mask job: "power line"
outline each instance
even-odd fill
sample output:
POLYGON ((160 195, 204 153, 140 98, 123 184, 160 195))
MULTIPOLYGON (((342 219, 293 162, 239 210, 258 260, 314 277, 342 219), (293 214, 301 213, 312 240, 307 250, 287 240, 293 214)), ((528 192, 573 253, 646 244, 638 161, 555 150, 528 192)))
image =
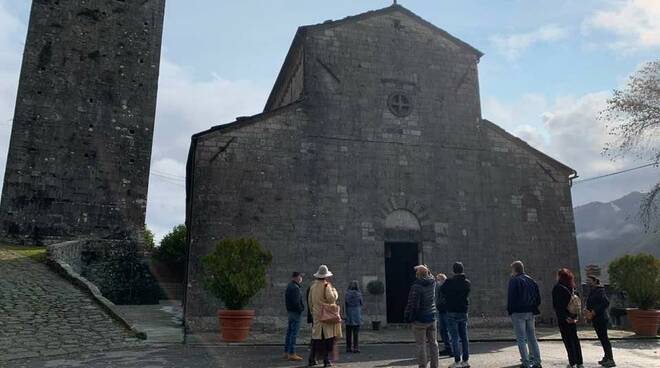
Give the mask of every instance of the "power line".
POLYGON ((659 162, 652 162, 643 165, 623 170, 611 173, 593 177, 587 178, 580 180, 573 181, 573 184, 576 185, 582 183, 600 179, 607 177, 616 175, 637 170, 651 166, 658 166, 659 162))
POLYGON ((185 187, 185 184, 181 182, 173 180, 164 176, 153 173, 150 174, 158 178, 162 181, 167 183, 181 187, 185 187))
POLYGON ((151 173, 155 175, 160 176, 166 177, 170 179, 184 181, 187 179, 185 177, 174 174, 159 171, 155 170, 151 170, 151 173))

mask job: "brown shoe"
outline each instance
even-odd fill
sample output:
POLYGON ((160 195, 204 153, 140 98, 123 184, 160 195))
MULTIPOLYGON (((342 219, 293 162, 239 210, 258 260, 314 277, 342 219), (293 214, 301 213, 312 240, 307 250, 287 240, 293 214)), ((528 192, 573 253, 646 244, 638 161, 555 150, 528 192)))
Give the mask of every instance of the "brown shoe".
POLYGON ((302 361, 304 358, 294 353, 294 354, 289 355, 288 358, 289 361, 302 361))

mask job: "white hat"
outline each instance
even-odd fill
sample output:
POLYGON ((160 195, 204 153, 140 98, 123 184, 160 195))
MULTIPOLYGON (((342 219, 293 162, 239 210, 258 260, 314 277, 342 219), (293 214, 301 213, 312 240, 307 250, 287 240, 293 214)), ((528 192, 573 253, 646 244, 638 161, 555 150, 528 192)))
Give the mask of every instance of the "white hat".
POLYGON ((313 276, 316 278, 322 279, 333 276, 333 273, 329 271, 327 266, 325 265, 321 265, 318 270, 313 276))

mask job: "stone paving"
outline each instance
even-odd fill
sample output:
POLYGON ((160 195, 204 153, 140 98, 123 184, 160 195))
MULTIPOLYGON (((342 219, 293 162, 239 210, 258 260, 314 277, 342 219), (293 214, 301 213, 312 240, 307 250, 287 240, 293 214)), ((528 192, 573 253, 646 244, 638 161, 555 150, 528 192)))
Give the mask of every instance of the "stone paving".
MULTIPOLYGON (((414 341, 412 332, 409 326, 402 326, 382 328, 378 331, 374 331, 364 325, 360 332, 360 341, 365 344, 409 343, 414 341)), ((515 337, 512 329, 509 325, 491 328, 479 327, 469 327, 469 341, 479 342, 484 341, 514 341, 515 337)), ((238 345, 276 345, 282 343, 286 330, 261 330, 257 328, 253 328, 246 342, 238 345)), ((201 345, 205 346, 218 345, 230 345, 222 341, 218 332, 206 332, 186 335, 186 343, 190 345, 201 345)), ((561 341, 560 333, 556 327, 545 327, 537 326, 536 330, 538 339, 542 341, 561 341)), ((609 335, 611 339, 634 339, 638 338, 633 332, 619 329, 609 329, 609 335)), ((578 334, 582 340, 597 340, 597 336, 590 325, 580 326, 578 334)), ((308 341, 311 337, 311 331, 309 325, 302 325, 299 334, 298 342, 308 341)), ((345 339, 341 339, 342 344, 345 339)))
POLYGON ((14 365, 7 362, 17 359, 36 357, 49 357, 58 355, 97 352, 110 349, 124 349, 140 346, 141 342, 108 315, 86 294, 52 271, 44 264, 36 262, 0 246, 0 367, 14 365))
MULTIPOLYGON (((30 359, 14 362, 11 368, 189 368, 249 368, 304 367, 304 364, 285 361, 282 357, 282 347, 255 346, 209 347, 192 347, 178 344, 163 347, 89 354, 76 356, 41 359, 30 359)), ((382 344, 362 346, 362 354, 348 354, 340 353, 336 367, 365 368, 413 368, 418 367, 414 359, 415 349, 414 344, 382 344)), ((514 342, 487 342, 470 344, 470 361, 473 368, 516 368, 520 367, 518 350, 514 342)), ((660 344, 660 340, 618 340, 613 342, 614 355, 620 368, 635 368, 658 367, 660 344)), ((562 342, 540 342, 544 368, 566 368, 566 353, 562 342)), ((581 342, 586 368, 595 368, 600 366, 596 363, 603 355, 602 349, 596 341, 581 342)), ((440 368, 446 368, 452 361, 446 357, 440 360, 440 368)), ((300 348, 297 352, 306 357, 308 353, 307 348, 300 348)))

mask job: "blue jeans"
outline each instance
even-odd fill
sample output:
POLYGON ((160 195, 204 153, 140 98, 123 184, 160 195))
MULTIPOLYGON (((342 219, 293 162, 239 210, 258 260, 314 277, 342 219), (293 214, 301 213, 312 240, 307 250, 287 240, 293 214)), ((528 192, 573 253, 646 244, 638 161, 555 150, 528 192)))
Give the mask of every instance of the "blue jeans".
POLYGON ((467 320, 468 318, 467 313, 459 313, 447 312, 448 327, 448 331, 451 338, 452 352, 456 363, 457 362, 461 362, 461 352, 462 354, 462 360, 466 363, 469 359, 469 343, 467 331, 467 320), (460 344, 458 343, 460 338, 460 344))
POLYGON ((533 365, 540 366, 541 364, 540 352, 537 340, 535 334, 535 321, 533 313, 513 313, 511 317, 521 358, 522 365, 525 367, 530 367, 533 365))
POLYGON ((447 313, 438 313, 438 317, 437 326, 438 330, 443 342, 445 350, 451 351, 452 350, 450 342, 448 330, 448 326, 447 313))
POLYGON ((285 353, 291 354, 295 353, 296 340, 298 335, 301 319, 301 313, 293 312, 288 312, 288 326, 285 341, 285 353))

